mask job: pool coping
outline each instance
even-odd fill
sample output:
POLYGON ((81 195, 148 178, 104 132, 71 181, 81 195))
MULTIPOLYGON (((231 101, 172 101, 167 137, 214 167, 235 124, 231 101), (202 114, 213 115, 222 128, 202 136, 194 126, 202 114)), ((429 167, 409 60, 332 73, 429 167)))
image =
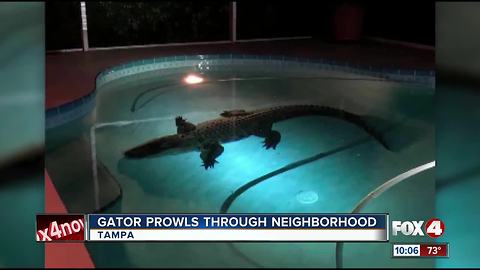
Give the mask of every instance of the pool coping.
POLYGON ((411 69, 387 67, 383 67, 367 64, 362 64, 323 58, 294 57, 283 55, 230 54, 203 54, 199 55, 178 55, 141 59, 110 67, 97 74, 95 80, 95 88, 89 94, 59 106, 46 110, 45 115, 46 122, 45 127, 49 129, 62 125, 80 118, 88 114, 95 106, 95 100, 97 89, 109 83, 118 79, 142 73, 165 69, 188 67, 197 67, 201 69, 202 62, 210 66, 228 65, 271 65, 278 69, 295 67, 296 68, 304 68, 310 70, 321 70, 345 72, 401 82, 412 82, 420 84, 433 89, 435 88, 435 71, 431 69, 411 69))

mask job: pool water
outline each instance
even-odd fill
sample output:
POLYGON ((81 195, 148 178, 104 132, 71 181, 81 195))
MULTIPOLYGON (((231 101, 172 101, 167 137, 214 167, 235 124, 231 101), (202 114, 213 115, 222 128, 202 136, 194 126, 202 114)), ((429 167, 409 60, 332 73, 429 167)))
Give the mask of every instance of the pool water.
MULTIPOLYGON (((87 158, 85 179, 92 175, 88 166, 89 161, 100 162, 121 187, 121 197, 101 209, 103 213, 291 213, 350 212, 361 199, 380 184, 407 170, 434 160, 434 94, 431 88, 417 84, 394 82, 372 77, 331 71, 276 71, 256 66, 242 66, 200 71, 190 68, 175 68, 163 73, 149 72, 112 81, 98 89, 96 109, 85 120, 72 125, 86 125, 77 137, 83 143, 84 154, 87 158), (204 170, 198 152, 129 161, 122 156, 124 151, 147 140, 176 132, 175 117, 182 116, 193 124, 219 117, 224 110, 240 109, 251 110, 273 105, 316 104, 340 108, 350 112, 368 116, 371 124, 384 132, 384 138, 395 151, 388 151, 361 129, 342 120, 319 116, 301 117, 274 124, 273 129, 281 132, 282 140, 275 150, 262 148, 262 138, 252 137, 222 145, 226 148, 213 169, 204 170), (187 85, 181 80, 193 71, 204 77, 206 82, 195 85, 187 85), (290 164, 304 160, 301 165, 290 168, 290 164), (261 177, 274 172, 272 177, 261 177)), ((88 243, 87 246, 96 265, 100 267, 126 266, 139 267, 335 267, 335 243, 88 243)), ((367 205, 363 212, 387 212, 392 220, 428 219, 434 216, 435 194, 434 171, 426 171, 396 186, 367 205)), ((434 261, 429 259, 391 260, 391 245, 384 243, 346 243, 343 256, 345 267, 434 267, 434 261)), ((72 143, 65 143, 51 148, 47 154, 47 165, 58 168, 69 159, 78 159, 67 154, 72 143)), ((89 189, 96 189, 84 198, 89 207, 99 194, 111 191, 102 189, 102 177, 85 180, 89 189)), ((47 132, 47 140, 58 141, 63 127, 47 132)), ((390 236, 391 242, 416 241, 412 238, 390 236)), ((72 203, 81 212, 81 202, 72 203)))

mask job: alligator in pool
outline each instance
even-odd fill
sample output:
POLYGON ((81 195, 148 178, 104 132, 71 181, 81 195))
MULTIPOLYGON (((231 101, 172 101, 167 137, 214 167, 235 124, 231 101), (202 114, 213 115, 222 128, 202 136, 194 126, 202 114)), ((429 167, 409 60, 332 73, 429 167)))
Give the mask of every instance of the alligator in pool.
POLYGON ((390 150, 379 132, 368 125, 366 119, 362 116, 339 109, 324 106, 312 105, 289 105, 287 106, 279 106, 250 111, 240 110, 225 111, 221 113, 221 117, 194 125, 181 117, 175 119, 177 130, 177 134, 162 137, 154 139, 127 151, 123 154, 128 158, 142 158, 156 156, 164 154, 170 154, 181 153, 189 151, 200 151, 200 157, 203 162, 202 166, 206 169, 213 168, 216 163, 218 163, 216 159, 223 153, 224 149, 221 143, 226 143, 246 138, 252 135, 264 138, 263 145, 266 149, 275 149, 281 138, 281 134, 277 131, 272 129, 272 124, 292 118, 317 115, 337 118, 351 123, 361 128, 373 137, 387 149, 390 150))

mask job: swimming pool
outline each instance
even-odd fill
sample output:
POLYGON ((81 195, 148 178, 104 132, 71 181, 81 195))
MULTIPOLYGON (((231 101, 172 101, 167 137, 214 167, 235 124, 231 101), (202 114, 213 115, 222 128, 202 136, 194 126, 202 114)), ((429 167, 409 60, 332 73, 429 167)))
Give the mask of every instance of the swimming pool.
MULTIPOLYGON (((106 213, 271 213, 350 212, 363 197, 387 180, 407 170, 434 160, 434 78, 430 72, 378 69, 338 62, 271 56, 204 55, 200 56, 178 56, 137 61, 104 71, 98 75, 94 109, 69 123, 47 130, 47 168, 69 210, 79 212, 89 212, 99 208, 106 213), (262 139, 253 136, 223 145, 225 149, 214 169, 204 170, 197 152, 130 161, 122 156, 124 151, 147 140, 176 132, 175 117, 182 116, 193 124, 219 117, 223 111, 238 109, 252 110, 274 106, 312 104, 334 107, 367 116, 371 125, 382 131, 386 141, 395 151, 389 151, 361 129, 343 120, 319 116, 300 117, 274 124, 274 129, 281 133, 281 141, 276 150, 262 148, 262 139), (183 79, 192 73, 204 79, 201 84, 186 84, 183 79)), ((257 266, 272 267, 335 267, 335 243, 142 243, 88 243, 87 246, 96 265, 102 267, 122 266, 151 267, 241 267, 257 266)), ((430 170, 396 186, 367 205, 363 212, 388 212, 391 219, 427 219, 434 216, 435 194, 434 173, 430 170)), ((362 244, 350 243, 344 247, 344 266, 369 267, 432 267, 435 261, 427 259, 392 260, 390 246, 383 243, 362 244)), ((390 237, 397 242, 407 241, 400 236, 390 237)))

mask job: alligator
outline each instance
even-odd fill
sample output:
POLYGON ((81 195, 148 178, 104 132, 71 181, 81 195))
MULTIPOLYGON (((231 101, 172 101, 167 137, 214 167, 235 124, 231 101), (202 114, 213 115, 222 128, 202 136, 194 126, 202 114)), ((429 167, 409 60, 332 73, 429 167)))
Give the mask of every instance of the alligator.
POLYGON ((315 116, 313 115, 332 117, 347 121, 361 128, 378 141, 386 149, 391 150, 387 145, 379 132, 368 125, 366 119, 362 116, 336 108, 316 105, 285 105, 249 111, 241 110, 231 110, 220 113, 221 117, 194 125, 180 116, 176 117, 175 121, 177 129, 177 134, 156 138, 129 150, 125 151, 124 155, 128 158, 141 158, 169 154, 182 153, 190 151, 200 151, 200 157, 203 162, 202 166, 206 169, 213 168, 218 161, 216 160, 224 151, 222 144, 243 139, 252 135, 264 138, 263 145, 266 149, 276 149, 281 139, 281 134, 277 131, 272 129, 272 124, 282 121, 293 118, 305 116, 315 116))

